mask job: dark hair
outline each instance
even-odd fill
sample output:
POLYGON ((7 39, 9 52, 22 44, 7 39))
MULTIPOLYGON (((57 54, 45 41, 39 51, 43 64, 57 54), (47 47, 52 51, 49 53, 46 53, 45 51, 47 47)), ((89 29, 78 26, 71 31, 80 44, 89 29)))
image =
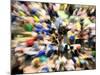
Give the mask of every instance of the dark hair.
POLYGON ((72 46, 70 46, 71 51, 74 47, 72 46))

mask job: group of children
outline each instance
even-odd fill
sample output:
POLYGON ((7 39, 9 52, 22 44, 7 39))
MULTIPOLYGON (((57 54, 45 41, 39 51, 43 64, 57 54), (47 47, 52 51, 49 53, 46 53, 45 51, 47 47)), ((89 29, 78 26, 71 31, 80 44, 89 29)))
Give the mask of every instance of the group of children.
POLYGON ((34 73, 43 72, 56 72, 65 71, 86 70, 95 69, 96 67, 96 33, 95 35, 96 27, 96 16, 95 11, 96 13, 96 7, 91 5, 83 5, 65 4, 53 3, 49 3, 22 1, 12 1, 11 6, 11 70, 12 74, 34 73))

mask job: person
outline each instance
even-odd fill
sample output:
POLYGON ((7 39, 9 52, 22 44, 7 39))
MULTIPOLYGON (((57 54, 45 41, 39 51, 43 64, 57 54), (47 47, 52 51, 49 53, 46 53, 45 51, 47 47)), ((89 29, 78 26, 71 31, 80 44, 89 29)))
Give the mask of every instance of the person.
POLYGON ((34 40, 33 39, 29 39, 26 41, 26 44, 28 47, 32 47, 34 43, 34 40))
POLYGON ((33 26, 30 22, 26 21, 24 27, 25 31, 32 32, 33 30, 33 26))
POLYGON ((74 68, 75 63, 73 61, 69 56, 67 59, 66 65, 65 63, 65 68, 67 71, 71 71, 75 70, 75 66, 74 68))
POLYGON ((15 62, 16 61, 11 70, 11 74, 17 74, 15 73, 19 74, 23 74, 23 69, 25 65, 24 60, 25 62, 25 57, 24 56, 20 56, 20 57, 15 58, 15 62))
POLYGON ((17 1, 12 4, 11 5, 11 21, 12 27, 11 32, 12 30, 12 36, 11 40, 16 42, 12 43, 12 49, 14 53, 15 57, 20 57, 16 59, 21 62, 20 63, 18 66, 18 63, 20 62, 14 61, 16 62, 16 66, 12 68, 13 73, 34 73, 47 72, 51 72, 66 71, 81 70, 94 69, 95 67, 95 59, 96 55, 95 46, 96 41, 95 38, 95 19, 96 21, 95 10, 96 10, 95 6, 87 6, 81 5, 65 4, 47 3, 27 2, 21 1, 17 1), (25 65, 21 64, 22 63, 23 63, 21 56, 25 56, 25 60, 24 63, 28 63, 28 65, 24 64, 25 65), (27 56, 28 50, 32 55, 27 56), (88 48, 90 48, 90 51, 88 51, 88 48), (31 53, 37 53, 34 55, 31 53), (79 46, 76 45, 78 44, 79 46))
POLYGON ((23 70, 18 68, 20 67, 20 65, 16 65, 18 66, 12 67, 11 72, 12 75, 17 74, 23 74, 23 70))
POLYGON ((40 65, 40 59, 39 58, 35 58, 34 60, 33 58, 31 65, 27 66, 23 69, 24 73, 35 73, 39 71, 40 65))
POLYGON ((48 14, 49 14, 51 19, 54 19, 54 17, 58 17, 58 15, 56 11, 54 10, 53 5, 53 4, 49 4, 48 7, 48 14))

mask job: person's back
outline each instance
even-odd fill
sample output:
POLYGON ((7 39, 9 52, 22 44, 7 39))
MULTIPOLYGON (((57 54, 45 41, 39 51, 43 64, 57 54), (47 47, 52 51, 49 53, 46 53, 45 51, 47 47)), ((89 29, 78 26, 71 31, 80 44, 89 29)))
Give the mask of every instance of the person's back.
POLYGON ((28 23, 26 25, 25 23, 24 29, 27 31, 31 32, 33 29, 33 28, 32 24, 28 23))

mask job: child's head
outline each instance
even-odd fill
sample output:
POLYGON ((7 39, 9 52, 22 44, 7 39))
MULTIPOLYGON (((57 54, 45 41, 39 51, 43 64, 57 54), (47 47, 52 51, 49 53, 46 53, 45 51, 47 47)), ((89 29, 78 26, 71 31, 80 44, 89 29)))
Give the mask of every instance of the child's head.
POLYGON ((36 58, 32 60, 32 65, 37 68, 40 66, 40 58, 36 58))

